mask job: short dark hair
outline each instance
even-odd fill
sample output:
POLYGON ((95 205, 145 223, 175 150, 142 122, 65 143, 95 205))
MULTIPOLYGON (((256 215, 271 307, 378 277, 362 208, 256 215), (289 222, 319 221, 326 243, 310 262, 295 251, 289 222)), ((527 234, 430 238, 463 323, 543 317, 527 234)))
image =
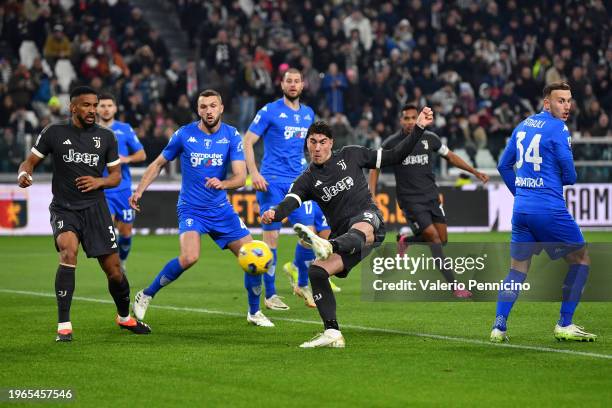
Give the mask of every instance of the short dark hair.
POLYGON ((333 139, 332 131, 330 126, 324 121, 316 121, 309 127, 307 133, 306 138, 313 134, 322 134, 331 139, 333 139))
POLYGON ((82 95, 91 94, 98 96, 98 92, 96 91, 92 88, 88 86, 81 86, 74 88, 70 93, 70 99, 72 102, 72 99, 82 95))
POLYGON ((116 98, 113 94, 106 92, 98 95, 98 99, 101 101, 102 100, 112 100, 115 105, 116 103, 116 98))
POLYGON ((566 82, 562 81, 560 82, 554 82, 549 84, 544 87, 543 92, 543 97, 546 98, 550 97, 551 93, 556 90, 568 90, 572 91, 570 85, 566 82))
POLYGON ((208 97, 215 96, 219 99, 221 103, 223 103, 222 100, 221 94, 217 91, 213 89, 207 89, 199 93, 198 99, 200 97, 208 97))
POLYGON ((289 68, 283 73, 282 78, 282 80, 285 80, 286 75, 289 73, 298 74, 300 75, 300 79, 303 80, 303 75, 301 71, 296 68, 295 68, 291 67, 293 68, 289 68))
POLYGON ((403 112, 409 110, 414 110, 418 112, 418 109, 416 105, 412 104, 404 104, 401 109, 400 112, 403 112))

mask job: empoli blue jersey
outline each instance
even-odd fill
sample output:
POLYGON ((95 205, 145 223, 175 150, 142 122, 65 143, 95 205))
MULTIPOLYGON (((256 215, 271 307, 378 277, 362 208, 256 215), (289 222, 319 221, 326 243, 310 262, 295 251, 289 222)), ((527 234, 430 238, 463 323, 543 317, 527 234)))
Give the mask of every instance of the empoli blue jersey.
MULTIPOLYGON (((138 151, 144 149, 132 127, 126 123, 118 121, 114 121, 110 128, 114 133, 116 137, 118 145, 118 154, 121 156, 128 156, 138 151)), ((109 194, 116 193, 126 190, 131 190, 131 177, 129 165, 122 162, 121 167, 122 178, 120 183, 117 187, 105 190, 105 193, 109 194)), ((105 169, 105 177, 108 173, 105 169)))
POLYGON ((576 183, 576 175, 571 148, 571 136, 565 123, 545 110, 526 119, 515 128, 500 161, 498 169, 510 191, 515 195, 514 212, 528 214, 542 214, 558 210, 567 211, 563 194, 563 186, 576 183))
POLYGON ((264 155, 260 171, 269 183, 280 182, 291 182, 302 173, 305 161, 304 154, 304 142, 309 126, 314 122, 314 111, 309 107, 301 104, 299 110, 293 110, 286 105, 283 98, 267 104, 258 112, 248 130, 262 138, 264 142, 264 155))
POLYGON ((242 142, 239 132, 232 126, 222 123, 218 131, 213 134, 209 135, 200 130, 196 121, 177 130, 161 154, 166 160, 171 161, 180 155, 182 174, 182 184, 177 207, 186 206, 198 209, 213 209, 224 205, 228 203, 226 191, 209 188, 205 187, 207 179, 215 177, 223 181, 226 177, 228 163, 232 161, 244 161, 242 142))

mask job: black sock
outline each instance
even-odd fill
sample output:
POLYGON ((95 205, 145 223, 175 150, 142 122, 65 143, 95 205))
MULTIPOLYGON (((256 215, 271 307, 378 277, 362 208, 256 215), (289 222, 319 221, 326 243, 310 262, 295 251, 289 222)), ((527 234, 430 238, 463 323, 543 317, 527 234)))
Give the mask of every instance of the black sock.
POLYGON ((58 323, 66 322, 70 322, 70 311, 71 303, 75 287, 75 267, 68 266, 60 264, 57 269, 56 276, 55 285, 56 299, 58 307, 58 323))
POLYGON ((347 254, 353 254, 361 251, 364 247, 366 242, 366 238, 365 234, 361 231, 353 228, 344 234, 334 239, 330 240, 333 248, 334 252, 338 253, 347 254))
POLYGON ((404 240, 404 242, 412 243, 425 242, 427 242, 426 241, 422 235, 423 234, 417 234, 419 235, 414 235, 406 237, 404 240))
POLYGON ((432 255, 435 260, 440 259, 439 263, 440 263, 440 271, 448 283, 454 282, 454 274, 453 269, 445 267, 444 263, 445 257, 442 250, 442 244, 437 244, 433 243, 435 244, 431 244, 431 249, 432 255))
POLYGON ((334 329, 339 330, 338 324, 336 318, 336 303, 334 295, 329 282, 329 276, 326 270, 321 267, 314 265, 310 265, 308 272, 314 299, 319 313, 324 323, 325 329, 333 328, 334 329))
POLYGON ((111 279, 108 280, 108 285, 109 291, 116 305, 119 316, 124 317, 129 316, 130 296, 130 289, 128 281, 124 274, 121 274, 121 281, 118 281, 111 279))

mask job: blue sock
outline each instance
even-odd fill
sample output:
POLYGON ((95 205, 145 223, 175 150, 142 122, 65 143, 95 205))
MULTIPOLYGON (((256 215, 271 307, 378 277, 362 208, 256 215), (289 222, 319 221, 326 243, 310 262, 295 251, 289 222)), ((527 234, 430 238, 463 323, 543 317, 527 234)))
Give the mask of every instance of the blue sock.
POLYGON ((275 283, 275 270, 277 262, 277 248, 271 248, 273 255, 273 262, 270 266, 266 274, 265 273, 263 278, 265 287, 265 294, 266 298, 269 298, 276 294, 275 283))
POLYGON ((294 263, 298 270, 298 286, 303 287, 308 285, 308 269, 310 265, 315 258, 314 252, 309 248, 304 247, 298 243, 296 246, 294 258, 294 263))
POLYGON ((129 254, 131 247, 132 236, 125 237, 123 236, 119 236, 118 242, 119 248, 119 256, 122 261, 126 260, 129 254))
POLYGON ((563 297, 560 312, 560 317, 558 324, 563 327, 570 325, 572 322, 573 315, 578 304, 589 273, 589 266, 581 264, 571 264, 569 270, 564 281, 562 292, 563 297))
POLYGON ((244 277, 244 284, 247 291, 248 296, 249 312, 252 315, 259 311, 260 307, 260 298, 262 286, 262 282, 261 275, 252 275, 245 272, 244 277))
MULTIPOLYGON (((519 294, 518 288, 513 290, 501 290, 498 295, 495 324, 494 322, 494 327, 502 331, 507 331, 506 323, 510 312, 519 294)), ((504 284, 513 283, 522 283, 525 281, 527 274, 511 269, 504 280, 504 284)))
POLYGON ((153 281, 149 287, 144 290, 144 294, 150 296, 154 296, 162 287, 166 286, 170 283, 178 278, 182 274, 184 270, 179 263, 178 258, 174 258, 166 264, 153 281))

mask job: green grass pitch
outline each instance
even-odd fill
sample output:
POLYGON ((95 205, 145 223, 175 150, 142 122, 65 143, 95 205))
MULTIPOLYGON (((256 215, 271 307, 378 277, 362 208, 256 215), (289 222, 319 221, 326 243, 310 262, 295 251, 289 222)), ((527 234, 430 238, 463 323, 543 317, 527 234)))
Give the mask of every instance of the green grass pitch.
MULTIPOLYGON (((337 295, 338 315, 347 343, 347 349, 302 350, 296 346, 321 331, 318 314, 290 294, 288 283, 281 271, 277 276, 277 288, 292 309, 286 312, 264 311, 277 325, 272 329, 253 327, 246 324, 246 294, 243 288, 243 276, 229 250, 222 252, 207 238, 203 239, 201 260, 177 281, 160 292, 152 303, 146 319, 154 331, 150 336, 135 336, 118 329, 113 321, 115 310, 107 291, 106 280, 96 261, 80 256, 72 312, 75 340, 71 343, 55 344, 56 313, 53 288, 57 259, 51 237, 1 237, 0 242, 0 306, 1 354, 0 388, 72 388, 76 394, 71 406, 220 406, 231 407, 420 406, 605 406, 612 400, 612 308, 610 303, 581 303, 575 321, 601 336, 595 343, 557 343, 552 335, 559 304, 518 302, 512 314, 510 324, 511 347, 491 345, 487 342, 496 304, 492 303, 462 302, 415 303, 371 303, 360 300, 360 274, 357 269, 346 279, 337 281, 343 291, 337 295)), ((178 255, 177 236, 136 236, 129 261, 128 274, 133 294, 149 283, 166 261, 178 255)), ((492 233, 488 234, 451 234, 450 241, 505 241, 510 234, 492 233)), ((295 237, 283 236, 280 242, 279 265, 292 258, 295 237)), ((612 242, 612 233, 586 233, 588 241, 612 242)))

